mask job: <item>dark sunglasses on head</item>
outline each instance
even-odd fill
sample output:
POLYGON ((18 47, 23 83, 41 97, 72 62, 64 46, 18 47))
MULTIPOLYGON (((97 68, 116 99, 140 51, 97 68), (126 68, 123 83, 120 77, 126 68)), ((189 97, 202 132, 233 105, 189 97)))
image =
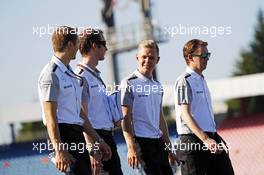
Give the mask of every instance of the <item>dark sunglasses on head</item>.
POLYGON ((196 54, 192 54, 193 58, 194 56, 199 57, 205 59, 209 59, 211 55, 211 54, 209 51, 208 53, 196 54))

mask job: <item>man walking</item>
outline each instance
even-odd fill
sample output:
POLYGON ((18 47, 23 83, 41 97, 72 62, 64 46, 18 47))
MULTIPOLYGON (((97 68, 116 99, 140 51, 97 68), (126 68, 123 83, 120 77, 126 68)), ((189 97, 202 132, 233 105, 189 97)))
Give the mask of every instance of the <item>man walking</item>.
POLYGON ((153 79, 152 73, 159 61, 159 48, 155 41, 151 40, 144 40, 139 44, 136 58, 137 60, 138 66, 137 70, 126 78, 121 81, 121 97, 122 109, 124 117, 122 124, 123 133, 128 147, 128 165, 134 168, 138 167, 139 165, 144 166, 145 173, 148 175, 172 175, 172 171, 169 164, 168 155, 172 161, 176 158, 169 149, 165 150, 165 144, 171 146, 169 138, 168 129, 164 117, 162 107, 163 88, 160 83, 153 79))
MULTIPOLYGON (((207 48, 207 42, 196 39, 188 41, 184 46, 183 53, 187 66, 186 70, 177 80, 175 86, 175 101, 176 115, 177 131, 180 137, 180 144, 185 145, 184 149, 178 151, 179 158, 182 163, 181 169, 182 175, 233 175, 234 173, 227 151, 228 149, 223 139, 217 134, 216 129, 209 90, 202 72, 206 69, 208 61, 211 55, 207 48)), ((183 146, 179 147, 183 149, 183 146)))
POLYGON ((65 26, 61 26, 56 29, 52 36, 52 42, 54 53, 54 55, 49 63, 45 66, 41 72, 38 83, 39 96, 41 104, 42 110, 43 121, 47 128, 48 134, 55 152, 55 161, 56 167, 59 171, 64 172, 70 167, 74 174, 79 175, 90 175, 91 171, 89 155, 87 150, 78 150, 79 146, 85 144, 83 132, 87 135, 92 143, 99 142, 99 147, 105 157, 111 158, 111 151, 108 146, 97 134, 92 128, 87 118, 85 110, 81 109, 81 105, 88 103, 84 101, 88 95, 87 85, 80 76, 76 75, 72 70, 69 64, 71 60, 75 59, 76 53, 78 51, 79 43, 79 39, 77 33, 77 29, 65 26))
MULTIPOLYGON (((121 168, 120 159, 117 152, 117 147, 113 137, 113 130, 115 126, 119 121, 114 121, 112 117, 109 105, 108 97, 106 93, 106 87, 103 81, 100 76, 100 72, 97 68, 98 62, 104 60, 105 53, 107 50, 106 41, 101 30, 97 29, 90 28, 86 28, 80 35, 80 44, 79 49, 82 56, 82 62, 79 63, 76 72, 81 76, 87 80, 88 84, 88 88, 90 93, 90 97, 88 99, 87 107, 89 108, 88 117, 93 127, 96 131, 110 147, 112 152, 112 158, 106 161, 103 161, 103 169, 111 175, 123 175, 121 168)), ((92 161, 92 165, 96 168, 96 162, 92 161)))

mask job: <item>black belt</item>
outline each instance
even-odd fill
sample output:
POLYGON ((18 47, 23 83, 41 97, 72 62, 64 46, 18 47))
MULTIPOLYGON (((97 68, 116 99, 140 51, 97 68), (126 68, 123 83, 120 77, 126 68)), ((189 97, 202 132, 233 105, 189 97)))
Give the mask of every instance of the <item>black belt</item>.
MULTIPOLYGON (((228 149, 229 149, 227 144, 223 138, 216 132, 204 132, 210 137, 208 138, 217 139, 221 142, 222 141, 226 147, 227 148, 227 154, 229 154, 229 150, 228 149)), ((201 141, 200 140, 195 134, 189 133, 191 134, 182 134, 178 136, 191 136, 197 138, 197 140, 201 141)))
POLYGON ((60 126, 58 127, 63 127, 71 129, 78 132, 83 132, 83 126, 75 124, 61 123, 57 124, 60 126))
POLYGON ((113 136, 113 131, 111 131, 100 129, 95 129, 95 130, 99 135, 106 136, 113 136))
MULTIPOLYGON (((220 136, 216 133, 218 132, 204 132, 211 138, 215 138, 216 136, 220 136)), ((198 138, 195 134, 191 133, 187 134, 181 134, 178 136, 193 136, 198 138)))
POLYGON ((217 132, 205 132, 210 138, 214 138, 214 137, 218 136, 217 132))
POLYGON ((162 136, 161 138, 153 138, 139 137, 135 136, 135 138, 134 136, 135 142, 146 142, 154 144, 160 143, 164 143, 163 142, 162 136))

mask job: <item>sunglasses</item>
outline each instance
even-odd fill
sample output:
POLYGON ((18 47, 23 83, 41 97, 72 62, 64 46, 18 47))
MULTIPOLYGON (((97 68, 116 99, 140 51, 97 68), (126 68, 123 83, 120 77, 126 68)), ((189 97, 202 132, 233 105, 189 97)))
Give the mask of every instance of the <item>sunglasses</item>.
POLYGON ((193 57, 196 57, 194 56, 199 57, 203 59, 209 59, 211 55, 211 53, 209 52, 207 53, 203 53, 199 55, 200 54, 192 54, 193 57))

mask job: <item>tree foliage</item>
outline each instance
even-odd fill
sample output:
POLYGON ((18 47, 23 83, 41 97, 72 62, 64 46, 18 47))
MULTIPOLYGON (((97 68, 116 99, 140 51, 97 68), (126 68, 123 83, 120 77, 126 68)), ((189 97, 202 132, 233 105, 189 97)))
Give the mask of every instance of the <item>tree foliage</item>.
MULTIPOLYGON (((241 52, 240 60, 238 60, 236 64, 236 68, 233 74, 235 76, 251 74, 259 73, 263 73, 264 71, 264 20, 263 11, 261 10, 260 9, 257 18, 257 24, 255 28, 254 38, 249 47, 250 48, 241 52)), ((246 108, 246 112, 251 114, 264 112, 264 107, 263 109, 264 101, 264 96, 257 96, 255 97, 250 97, 244 98, 242 99, 244 103, 246 108)), ((229 109, 232 110, 232 103, 235 101, 230 100, 228 103, 229 109)))
POLYGON ((236 67, 236 71, 235 69, 234 75, 242 75, 258 73, 264 72, 264 21, 263 12, 260 10, 258 14, 258 22, 255 29, 254 39, 251 43, 249 49, 245 51, 242 51, 241 55, 241 59, 237 61, 236 67))

